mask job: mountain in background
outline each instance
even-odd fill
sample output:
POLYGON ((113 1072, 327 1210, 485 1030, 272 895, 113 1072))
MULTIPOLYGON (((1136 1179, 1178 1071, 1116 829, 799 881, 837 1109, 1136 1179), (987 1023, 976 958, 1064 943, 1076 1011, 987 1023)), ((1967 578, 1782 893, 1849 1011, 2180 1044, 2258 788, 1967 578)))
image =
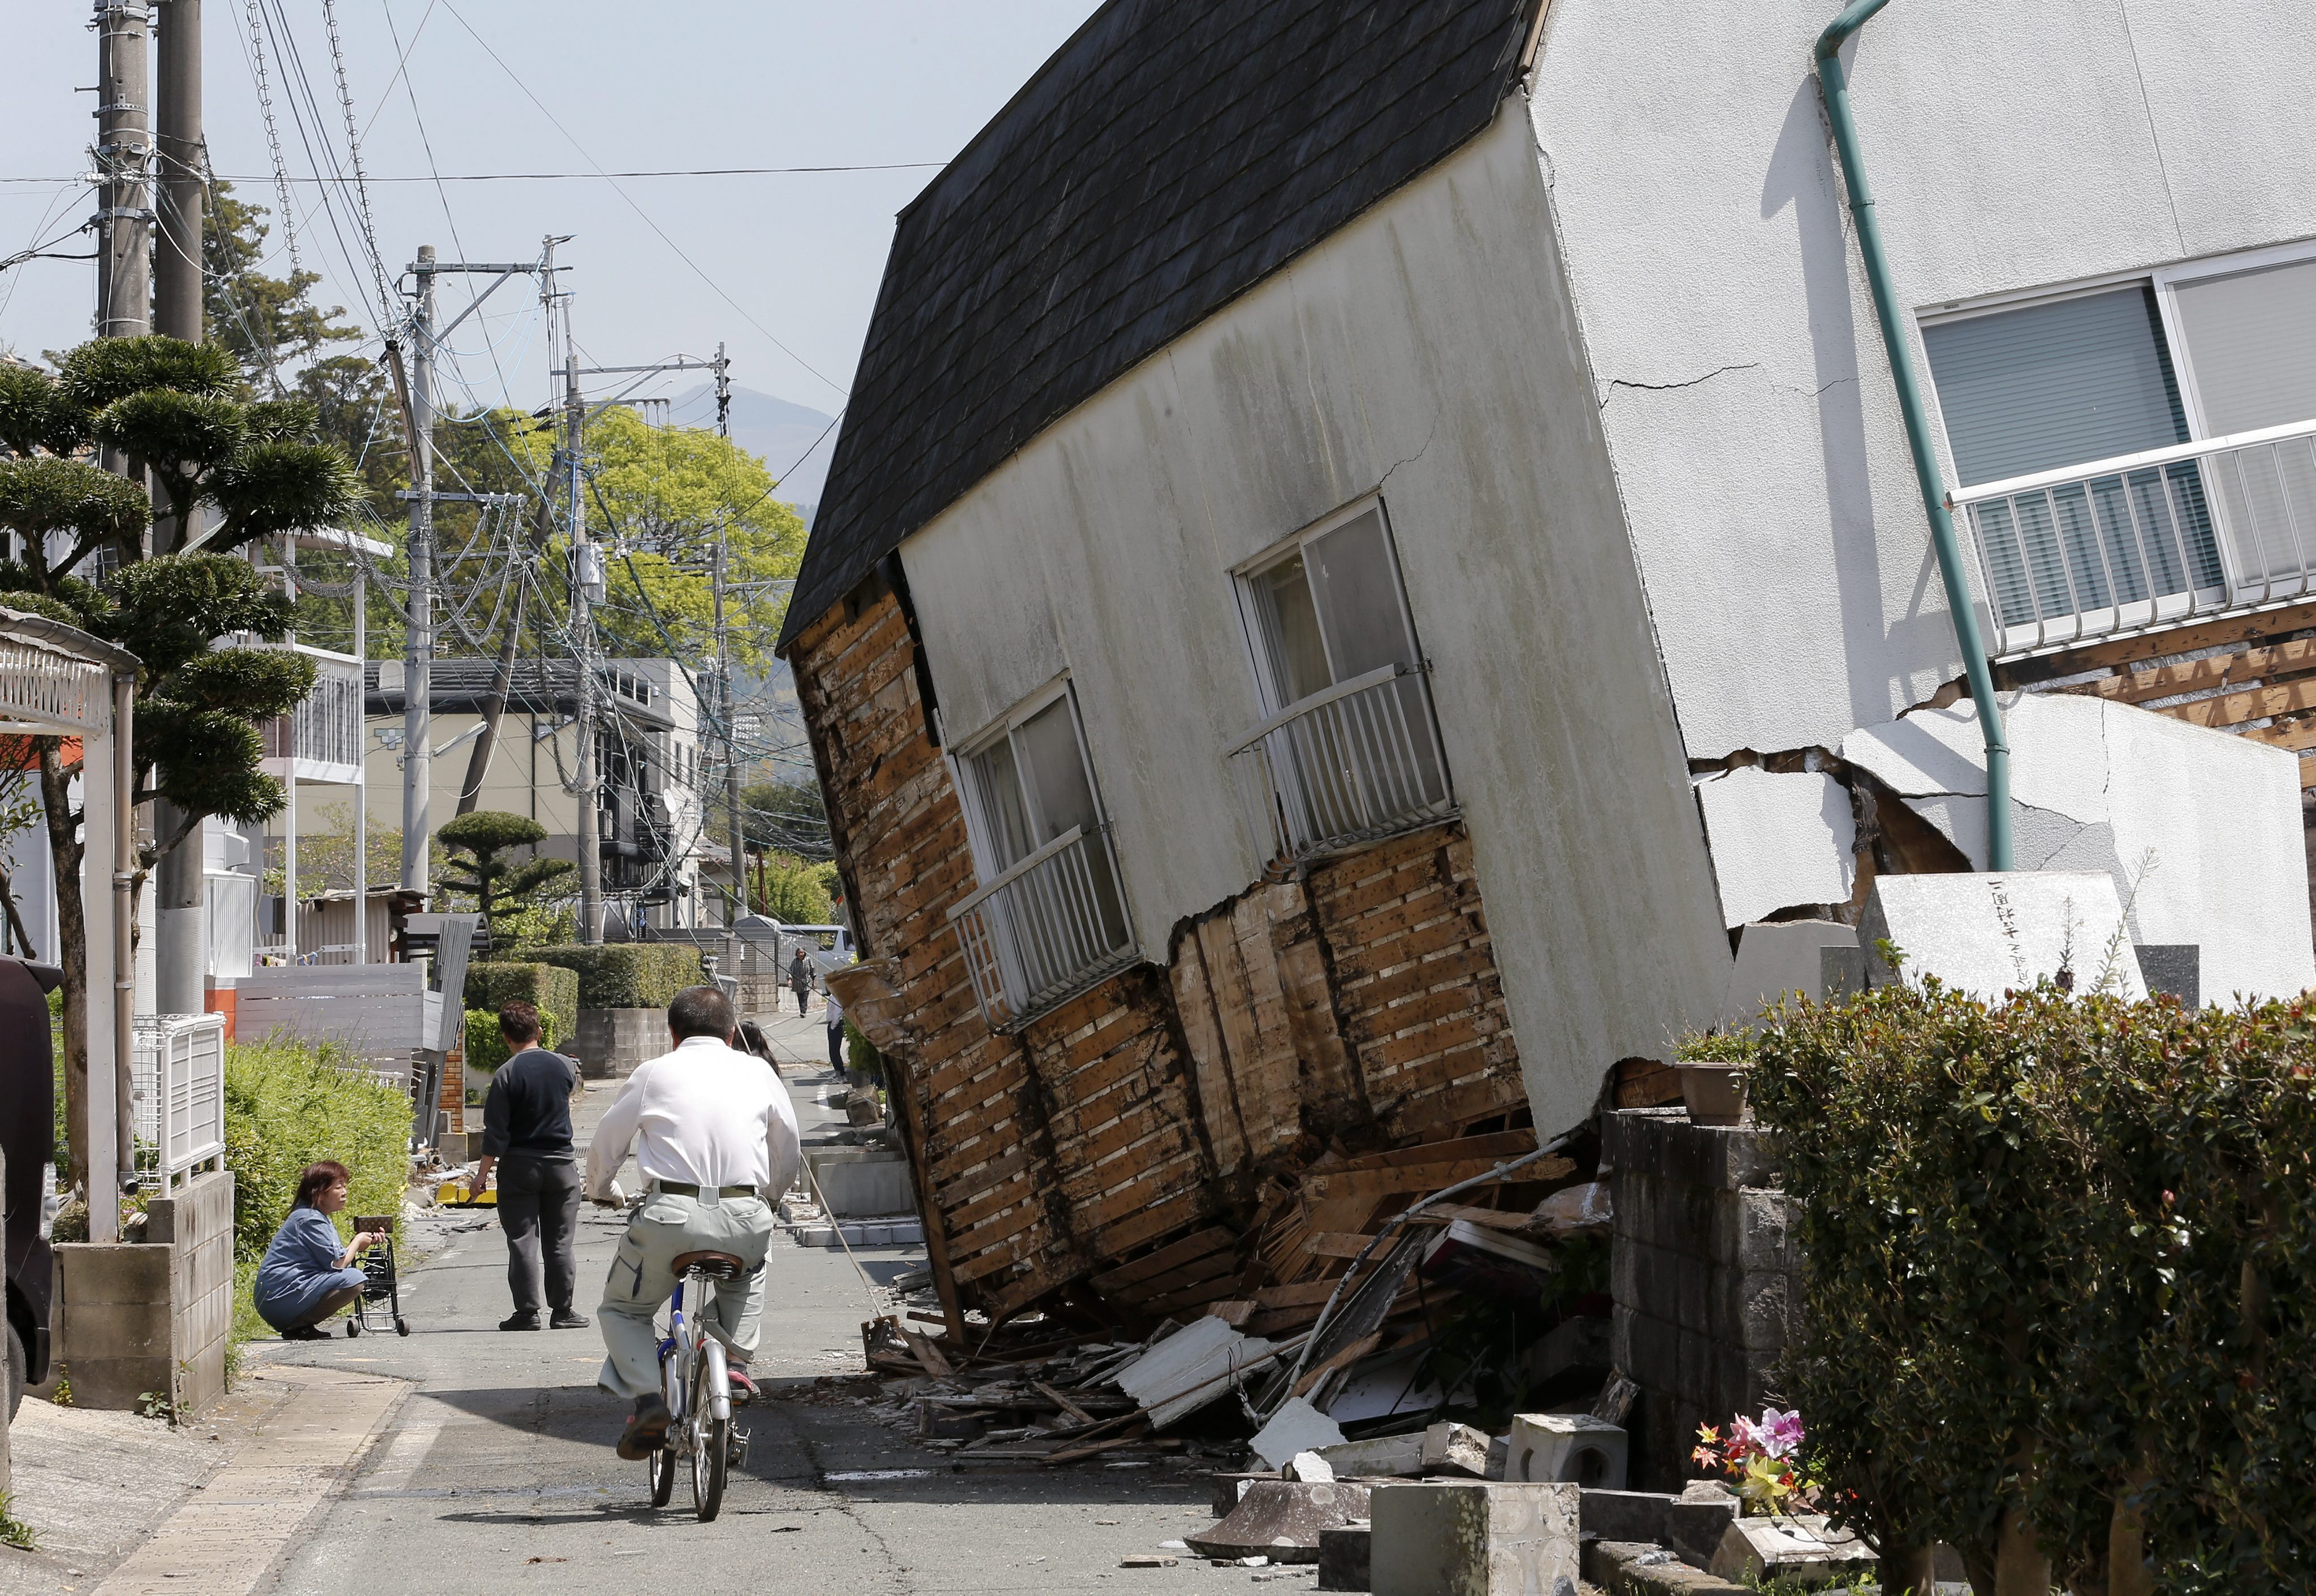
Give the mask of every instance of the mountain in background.
MULTIPOLYGON (((737 386, 731 389, 728 433, 735 443, 763 459, 774 472, 787 471, 777 496, 796 505, 808 525, 822 495, 835 439, 831 415, 737 386)), ((677 425, 713 427, 716 419, 713 385, 703 384, 673 397, 669 419, 677 425)))

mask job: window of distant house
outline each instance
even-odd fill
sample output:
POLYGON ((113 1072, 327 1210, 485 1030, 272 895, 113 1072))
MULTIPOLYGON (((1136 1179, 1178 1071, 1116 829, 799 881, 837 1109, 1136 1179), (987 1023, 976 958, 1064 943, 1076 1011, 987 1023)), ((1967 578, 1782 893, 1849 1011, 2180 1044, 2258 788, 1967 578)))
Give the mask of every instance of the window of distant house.
POLYGON ((2018 303, 1960 310, 1929 320, 1922 330, 1964 508, 1996 616, 2011 646, 2169 619, 2198 608, 2297 595, 2316 574, 2316 246, 2302 245, 2170 267, 2141 278, 2018 303))
POLYGON ((1277 710, 1388 665, 1416 666, 1420 659, 1383 505, 1374 501, 1300 536, 1243 575, 1242 590, 1257 668, 1268 709, 1277 710))

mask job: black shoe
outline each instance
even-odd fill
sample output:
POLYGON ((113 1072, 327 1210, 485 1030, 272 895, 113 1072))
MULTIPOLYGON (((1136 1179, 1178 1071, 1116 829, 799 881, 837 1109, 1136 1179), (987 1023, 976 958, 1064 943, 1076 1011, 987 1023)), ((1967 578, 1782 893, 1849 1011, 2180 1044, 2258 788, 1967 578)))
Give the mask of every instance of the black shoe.
POLYGON ((332 1339, 328 1333, 313 1324, 306 1324, 281 1331, 281 1338, 286 1341, 327 1341, 332 1339))
POLYGON ((655 1395, 638 1398, 617 1446, 617 1456, 628 1461, 640 1460, 664 1449, 667 1433, 672 1422, 672 1413, 664 1399, 655 1395))
POLYGON ((534 1332, 541 1329, 537 1315, 519 1311, 499 1324, 498 1327, 501 1331, 514 1332, 534 1332))
POLYGON ((568 1308, 553 1312, 549 1320, 549 1327, 556 1330, 588 1328, 592 1322, 588 1317, 568 1308))

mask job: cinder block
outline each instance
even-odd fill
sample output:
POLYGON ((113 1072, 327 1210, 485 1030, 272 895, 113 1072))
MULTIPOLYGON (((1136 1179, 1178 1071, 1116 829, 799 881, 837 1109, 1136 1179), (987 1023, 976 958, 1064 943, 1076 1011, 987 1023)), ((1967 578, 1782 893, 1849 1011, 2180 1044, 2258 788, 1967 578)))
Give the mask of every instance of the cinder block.
POLYGON ((1662 1541, 1667 1511, 1677 1498, 1669 1493, 1622 1490, 1586 1488, 1581 1493, 1581 1529, 1584 1535, 1611 1541, 1645 1543, 1662 1541))
POLYGON ((1590 1488, 1623 1489, 1626 1480, 1629 1437, 1622 1427, 1584 1415, 1534 1413, 1515 1415, 1508 1439, 1505 1480, 1515 1482, 1572 1482, 1590 1488))
POLYGON ((1397 1484, 1376 1488, 1371 1499, 1371 1588, 1376 1596, 1575 1596, 1580 1571, 1581 1489, 1572 1484, 1451 1483, 1397 1484))
POLYGON ((103 1304, 144 1305, 168 1302, 174 1256, 170 1247, 127 1243, 76 1243, 58 1244, 54 1249, 61 1288, 68 1301, 87 1305, 103 1304))
POLYGON ((1739 1244, 1735 1262, 1746 1270, 1791 1271, 1798 1263, 1790 1235, 1790 1204, 1784 1191, 1748 1187, 1738 1193, 1739 1244))

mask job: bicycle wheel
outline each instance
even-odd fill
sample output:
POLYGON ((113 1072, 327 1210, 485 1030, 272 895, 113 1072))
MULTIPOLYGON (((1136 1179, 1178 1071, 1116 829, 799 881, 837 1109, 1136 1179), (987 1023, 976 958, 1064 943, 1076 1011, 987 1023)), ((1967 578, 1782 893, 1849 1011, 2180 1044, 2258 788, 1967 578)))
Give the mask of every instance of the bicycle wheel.
POLYGON ((727 1475, 730 1420, 716 1418, 704 1408, 693 1420, 691 1455, 692 1485, 697 1515, 699 1522, 712 1521, 719 1512, 727 1475))
POLYGON ((649 1455, 647 1461, 650 1483, 650 1504, 655 1508, 666 1507, 672 1498, 677 1474, 677 1458, 673 1446, 667 1446, 649 1455))

